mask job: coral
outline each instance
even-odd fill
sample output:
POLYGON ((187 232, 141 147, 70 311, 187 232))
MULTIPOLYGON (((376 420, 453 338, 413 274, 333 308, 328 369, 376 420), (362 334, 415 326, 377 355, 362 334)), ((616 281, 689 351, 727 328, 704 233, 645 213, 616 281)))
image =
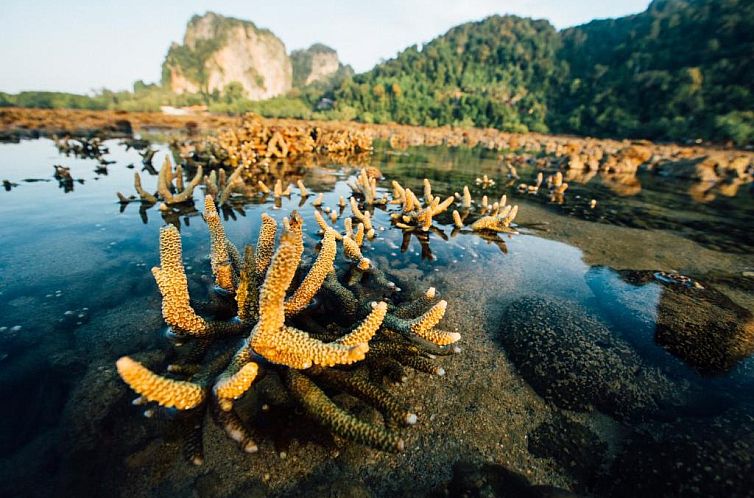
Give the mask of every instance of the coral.
POLYGON ((196 465, 203 462, 201 432, 207 412, 246 453, 258 450, 238 413, 237 400, 253 389, 256 380, 267 374, 279 375, 287 387, 290 398, 302 407, 306 415, 336 435, 382 450, 399 451, 405 447, 397 427, 415 423, 416 417, 407 405, 380 386, 385 376, 394 381, 405 379, 404 367, 441 376, 446 372, 432 361, 436 356, 457 353, 459 348, 445 346, 460 340, 460 334, 435 328, 445 314, 447 302, 437 300, 434 288, 414 301, 393 303, 384 300, 385 291, 394 293, 399 289, 362 254, 357 238, 363 243, 364 225, 340 237, 345 265, 338 270, 338 234, 326 225, 318 256, 305 272, 299 268, 304 250, 302 218, 294 211, 283 222, 283 230, 276 246, 277 222, 264 213, 256 247, 246 246, 242 256, 227 239, 211 194, 205 198, 205 218, 210 232, 211 248, 210 260, 217 288, 208 308, 218 316, 236 315, 231 319, 204 318, 196 312, 190 300, 178 229, 169 225, 160 232, 160 267, 152 269, 163 299, 163 315, 175 337, 192 345, 161 376, 128 356, 118 359, 117 366, 122 379, 139 395, 138 404, 148 402, 187 413, 178 420, 185 425, 187 435, 184 456, 196 465), (330 399, 320 385, 347 393, 381 412, 385 426, 361 421, 330 399), (241 343, 227 345, 233 336, 241 343))
MULTIPOLYGON (((394 226, 404 231, 404 239, 400 250, 407 251, 412 236, 419 240, 422 250, 422 258, 434 258, 429 246, 430 234, 436 235, 445 240, 449 240, 442 225, 437 226, 433 223, 437 216, 443 214, 457 201, 461 201, 461 210, 455 209, 451 212, 452 229, 451 236, 455 236, 461 233, 476 233, 488 242, 496 244, 504 252, 508 252, 504 241, 495 234, 502 232, 507 233, 517 233, 512 223, 518 213, 518 206, 507 206, 507 198, 504 194, 499 201, 491 204, 487 196, 483 196, 480 203, 473 203, 469 187, 464 185, 463 194, 457 193, 442 200, 433 194, 431 182, 427 179, 423 180, 423 203, 409 188, 405 188, 396 181, 392 181, 392 198, 388 203, 401 205, 400 211, 391 213, 391 220, 394 226), (468 221, 475 220, 468 225, 469 230, 466 229, 468 221)), ((352 210, 356 216, 359 205, 351 198, 352 210)))
POLYGON ((185 410, 194 408, 202 403, 207 395, 200 385, 190 382, 170 379, 157 375, 139 363, 128 357, 122 357, 115 363, 119 374, 132 389, 145 398, 167 408, 175 407, 180 410, 185 410))
POLYGON ((480 178, 476 178, 475 183, 484 189, 494 186, 495 184, 494 180, 490 179, 486 174, 480 178))
POLYGON ((198 167, 195 175, 188 185, 184 188, 182 167, 179 165, 173 171, 172 163, 169 156, 166 156, 158 176, 158 183, 157 188, 160 195, 164 202, 169 205, 181 203, 193 200, 193 189, 203 180, 202 167, 198 167), (172 185, 175 180, 177 185, 172 185))
POLYGON ((434 217, 446 211, 455 201, 454 197, 450 196, 443 200, 438 197, 432 195, 431 183, 425 178, 423 183, 424 199, 424 205, 420 202, 416 196, 410 189, 404 188, 397 182, 393 181, 394 198, 393 202, 402 204, 402 209, 400 213, 394 213, 390 216, 396 226, 405 230, 413 230, 418 229, 425 232, 430 230, 434 217), (396 193, 399 197, 395 197, 396 193))
POLYGON ((366 168, 362 168, 355 182, 349 182, 348 184, 355 195, 363 199, 363 201, 366 205, 385 204, 387 203, 387 196, 378 197, 377 190, 377 180, 379 176, 379 170, 377 170, 378 176, 369 175, 366 168))
POLYGON ((502 211, 480 218, 471 225, 471 229, 476 231, 512 232, 510 226, 517 214, 518 210, 518 206, 509 206, 511 205, 505 207, 502 211))
POLYGON ((341 125, 333 126, 329 125, 319 126, 303 125, 298 122, 287 122, 275 125, 253 114, 247 114, 236 126, 225 128, 215 136, 203 137, 200 141, 189 144, 187 155, 191 155, 197 161, 217 167, 228 167, 235 168, 241 165, 247 168, 255 167, 271 159, 286 159, 291 160, 316 154, 326 155, 331 159, 344 158, 372 151, 372 137, 360 130, 341 125))

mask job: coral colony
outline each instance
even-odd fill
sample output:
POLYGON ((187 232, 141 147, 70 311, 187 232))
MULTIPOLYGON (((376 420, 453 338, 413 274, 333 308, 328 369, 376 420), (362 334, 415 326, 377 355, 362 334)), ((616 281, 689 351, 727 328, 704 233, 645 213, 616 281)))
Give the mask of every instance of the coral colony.
POLYGON ((325 226, 318 255, 309 268, 299 268, 304 249, 301 218, 295 210, 285 220, 276 246, 278 224, 264 213, 256 246, 247 246, 242 255, 226 237, 212 196, 206 197, 204 215, 211 237, 211 266, 216 285, 210 306, 216 319, 201 317, 190 300, 178 229, 171 225, 160 230, 160 266, 152 270, 163 298, 162 315, 176 337, 191 343, 190 352, 160 375, 126 355, 117 361, 117 370, 124 381, 140 395, 136 403, 153 403, 187 413, 192 427, 185 445, 186 458, 197 465, 203 462, 202 439, 203 420, 207 411, 247 453, 258 449, 236 411, 235 401, 248 392, 263 374, 279 375, 291 396, 311 418, 338 436, 382 450, 399 451, 405 448, 398 427, 416 423, 416 416, 403 401, 390 394, 382 385, 382 380, 404 381, 406 367, 441 376, 445 370, 434 362, 437 356, 457 353, 460 334, 436 328, 446 312, 447 302, 438 298, 433 287, 417 299, 403 302, 393 298, 400 290, 360 252, 365 230, 363 223, 343 234, 325 226), (362 421, 333 402, 322 387, 344 391, 381 412, 384 422, 380 425, 362 421), (339 248, 342 253, 342 263, 337 264, 339 248))
MULTIPOLYGON (((162 376, 127 355, 117 361, 118 373, 138 395, 136 404, 151 403, 176 412, 189 428, 185 446, 186 459, 197 464, 203 462, 202 432, 207 413, 248 453, 258 449, 237 410, 242 409, 235 401, 247 394, 264 375, 276 375, 286 388, 287 394, 311 418, 333 434, 380 450, 399 451, 405 447, 398 428, 417 422, 407 403, 387 392, 384 381, 402 382, 407 368, 439 376, 446 372, 435 363, 438 356, 457 353, 460 334, 436 328, 446 312, 447 302, 438 298, 434 287, 416 299, 407 300, 396 285, 362 253, 365 241, 377 237, 372 217, 373 208, 388 209, 392 225, 404 232, 404 241, 414 235, 425 245, 431 232, 447 239, 442 228, 433 222, 460 202, 460 209, 452 209, 453 236, 460 232, 476 233, 506 249, 499 233, 516 233, 513 223, 519 208, 507 204, 506 196, 491 204, 485 194, 479 203, 473 201, 468 187, 444 199, 433 194, 430 180, 424 179, 422 198, 393 180, 391 193, 377 191, 382 172, 372 167, 362 168, 350 184, 352 195, 348 201, 341 195, 335 209, 323 206, 323 194, 313 195, 299 178, 296 183, 303 205, 309 198, 322 236, 314 263, 304 265, 303 220, 295 210, 282 222, 282 231, 274 219, 264 213, 256 246, 247 245, 242 253, 227 239, 217 210, 234 195, 272 197, 279 208, 281 198, 291 196, 291 186, 278 177, 271 184, 265 161, 272 157, 290 157, 314 151, 330 150, 351 154, 371 147, 371 141, 358 134, 317 134, 291 130, 272 130, 250 118, 239 131, 225 132, 201 148, 180 154, 184 162, 197 164, 191 180, 185 183, 183 167, 166 158, 159 172, 155 194, 145 190, 137 172, 134 186, 143 207, 158 203, 166 221, 166 213, 183 213, 193 210, 193 192, 200 184, 205 188, 204 218, 209 230, 211 246, 210 262, 216 285, 207 304, 190 299, 178 229, 170 224, 160 232, 160 266, 151 270, 162 295, 162 314, 174 338, 188 345, 162 376), (346 393, 381 412, 383 423, 367 423, 334 402, 324 390, 346 393), (343 232, 334 227, 349 206, 352 216, 343 218, 343 232), (235 168, 230 176, 210 163, 235 168), (199 161, 204 161, 211 172, 206 176, 199 161)), ((138 200, 118 194, 121 204, 138 200)), ((488 178, 479 184, 492 185, 488 178)))

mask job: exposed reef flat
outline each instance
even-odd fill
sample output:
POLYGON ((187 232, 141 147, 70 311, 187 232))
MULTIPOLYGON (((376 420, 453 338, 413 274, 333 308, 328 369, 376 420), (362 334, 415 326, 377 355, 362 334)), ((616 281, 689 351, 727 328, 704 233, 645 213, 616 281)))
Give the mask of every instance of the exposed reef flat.
MULTIPOLYGON (((124 354, 158 370, 176 359, 163 336, 159 293, 146 268, 154 264, 159 214, 142 225, 133 207, 119 214, 113 188, 130 193, 134 171, 112 167, 109 175, 76 187, 75 194, 56 190, 53 182, 24 184, 6 194, 20 201, 3 204, 13 216, 22 211, 38 223, 18 223, 4 242, 12 248, 0 260, 8 269, 0 279, 4 328, 0 337, 0 373, 6 425, 0 436, 15 449, 0 458, 0 494, 47 495, 222 496, 474 496, 516 491, 520 496, 628 495, 681 485, 697 496, 719 489, 746 496, 749 447, 751 358, 736 359, 729 373, 707 380, 688 367, 686 377, 651 361, 647 348, 665 352, 652 338, 643 350, 597 301, 625 306, 645 329, 653 324, 655 307, 673 306, 667 325, 675 328, 681 318, 697 321, 698 314, 683 312, 694 300, 661 298, 654 283, 642 284, 645 276, 676 270, 730 297, 735 304, 716 298, 710 301, 724 318, 729 313, 744 319, 751 293, 751 254, 714 250, 669 230, 631 228, 565 216, 542 195, 508 193, 509 201, 521 206, 514 233, 502 233, 503 248, 465 228, 444 240, 430 228, 433 255, 423 259, 423 248, 413 235, 404 251, 401 231, 423 232, 420 215, 433 205, 423 201, 414 214, 404 203, 373 210, 375 239, 365 242, 364 255, 402 287, 401 298, 412 299, 432 285, 449 302, 446 329, 463 334, 462 353, 443 363, 445 377, 414 374, 391 392, 410 401, 419 421, 404 434, 407 451, 396 456, 334 438, 283 400, 285 385, 270 377, 259 380, 259 398, 238 400, 260 450, 251 456, 230 443, 222 429, 209 422, 203 435, 206 462, 199 468, 187 464, 181 454, 183 432, 161 412, 146 420, 131 403, 134 395, 117 375, 115 361, 124 354), (619 398, 628 411, 599 403, 603 410, 567 410, 541 396, 522 375, 497 333, 508 323, 520 323, 532 312, 510 313, 511 304, 534 294, 558 302, 536 323, 556 324, 589 355, 604 346, 608 353, 585 363, 593 369, 606 362, 637 374, 634 387, 628 375, 618 392, 658 391, 663 402, 667 384, 694 395, 705 384, 709 410, 693 397, 668 402, 670 419, 637 396, 619 398), (393 228, 389 214, 399 210, 407 217, 394 220, 410 226, 393 228), (596 263, 639 274, 639 285, 621 273, 596 263), (586 320, 596 335, 573 328, 586 320), (653 386, 639 383, 647 377, 660 379, 653 386), (95 185, 107 186, 96 199, 95 185), (726 482, 715 489, 718 476, 726 482)), ((307 214, 306 247, 316 244, 313 202, 323 191, 324 203, 325 222, 340 229, 348 206, 338 213, 340 195, 380 203, 389 186, 383 181, 376 194, 363 179, 350 189, 345 177, 359 171, 309 168, 290 182, 302 179, 313 194, 300 204, 300 188, 260 205, 261 196, 221 213, 230 239, 245 242, 255 233, 260 210, 280 219, 289 207, 307 214)), ((441 202, 467 184, 473 193, 472 215, 482 208, 481 194, 495 202, 501 194, 489 180, 505 184, 494 152, 437 150, 385 151, 385 157, 407 159, 422 153, 428 160, 390 165, 373 156, 386 178, 418 193, 426 175, 441 202)), ((183 261, 192 296, 202 299, 213 282, 202 270, 209 267, 207 232, 196 205, 193 214, 164 220, 179 227, 185 250, 183 261)), ((44 140, 4 146, 26 159, 54 155, 53 145, 44 140)), ((327 393, 362 420, 379 424, 379 415, 334 392, 327 393)), ((522 340, 539 340, 547 362, 578 361, 577 353, 564 360, 551 351, 552 342, 541 341, 541 326, 522 340)), ((136 151, 118 156, 121 144, 89 141, 125 164, 140 161, 136 151)), ((77 179, 92 163, 70 157, 70 174, 77 179)), ((434 228, 451 231, 450 208, 431 222, 434 228)), ((600 377, 593 371, 576 371, 576 382, 600 377)), ((570 191, 565 204, 589 205, 570 191)), ((34 165, 8 156, 5 161, 33 169, 34 165)), ((144 188, 152 188, 155 179, 145 176, 144 188)), ((183 191, 174 178, 175 195, 183 191)))
MULTIPOLYGON (((531 133, 517 134, 490 129, 450 127, 431 128, 405 125, 264 118, 265 123, 276 126, 296 126, 307 125, 327 130, 337 129, 363 132, 375 140, 386 140, 393 149, 400 150, 415 146, 479 147, 509 153, 503 158, 514 163, 521 160, 534 162, 543 155, 553 155, 564 169, 570 170, 572 177, 594 174, 599 170, 621 175, 633 176, 639 167, 645 167, 666 176, 712 181, 718 180, 719 173, 750 181, 754 152, 716 147, 657 144, 647 141, 599 139, 531 133), (511 152, 527 152, 529 157, 516 159, 511 152)), ((125 136, 151 130, 169 130, 212 133, 220 129, 236 126, 239 122, 237 117, 204 113, 178 116, 152 112, 101 111, 49 109, 4 108, 0 112, 0 138, 6 141, 55 135, 104 136, 125 136)))

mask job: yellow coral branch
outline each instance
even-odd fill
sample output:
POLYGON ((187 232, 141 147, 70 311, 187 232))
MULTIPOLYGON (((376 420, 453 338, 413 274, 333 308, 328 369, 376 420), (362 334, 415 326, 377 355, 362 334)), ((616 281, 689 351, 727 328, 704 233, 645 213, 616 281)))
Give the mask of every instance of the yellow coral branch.
POLYGON ((372 303, 373 309, 366 318, 351 332, 335 341, 336 343, 348 346, 357 345, 363 343, 367 343, 374 335, 381 326, 387 311, 387 305, 384 301, 379 303, 372 303))
POLYGON ((240 369, 232 375, 225 376, 221 376, 215 384, 213 389, 215 394, 218 399, 221 409, 228 412, 232 407, 232 401, 241 397, 250 387, 258 375, 258 365, 254 362, 249 361, 243 365, 240 369))
POLYGON ((344 255, 356 263, 358 268, 364 271, 369 269, 370 265, 370 260, 364 257, 357 242, 349 237, 343 237, 344 255))
POLYGON ((328 273, 333 270, 333 265, 337 249, 336 239, 335 238, 336 232, 328 228, 322 241, 322 247, 317 258, 305 278, 293 294, 285 303, 285 312, 286 316, 291 316, 301 311, 306 307, 322 285, 328 273))
MULTIPOLYGON (((319 212, 315 210, 314 215, 316 221, 323 233, 326 233, 327 231, 332 229, 328 224, 324 218, 319 212)), ((334 237, 338 240, 342 240, 342 235, 336 232, 334 237)))
POLYGON ((272 259, 259 293, 259 319, 252 333, 252 347, 262 355, 262 348, 278 345, 280 340, 277 336, 284 323, 284 301, 286 292, 294 276, 301 258, 302 246, 297 243, 295 234, 287 231, 281 238, 279 246, 272 259))
POLYGON ((297 369, 305 369, 315 365, 331 367, 340 364, 350 364, 363 360, 369 346, 365 343, 349 346, 337 343, 325 343, 309 336, 309 334, 293 327, 284 327, 276 336, 276 344, 255 344, 254 349, 268 360, 274 363, 282 364, 297 369))
POLYGON ((277 224, 273 218, 265 213, 261 214, 262 224, 258 237, 256 250, 255 267, 257 275, 263 275, 267 269, 273 256, 275 243, 275 238, 277 230, 277 224))
POLYGON ((174 407, 180 410, 186 410, 197 407, 206 399, 206 389, 199 385, 189 382, 169 379, 156 374, 128 356, 123 356, 116 363, 117 370, 122 379, 136 392, 148 400, 159 404, 165 407, 174 407))
POLYGON ((422 335, 425 332, 431 329, 441 321, 444 316, 447 306, 447 301, 441 300, 433 306, 425 313, 411 322, 410 330, 418 335, 422 335))
POLYGON ((152 271, 163 298, 162 307, 163 316, 168 325, 186 333, 203 334, 208 330, 207 322, 196 314, 190 304, 187 279, 182 262, 181 240, 178 229, 171 225, 160 229, 160 253, 161 267, 154 267, 152 271))
POLYGON ((221 288, 229 292, 234 292, 234 279, 233 270, 230 257, 228 251, 228 242, 214 202, 211 196, 207 195, 205 199, 204 218, 209 230, 211 243, 210 258, 212 271, 215 276, 216 284, 221 288))

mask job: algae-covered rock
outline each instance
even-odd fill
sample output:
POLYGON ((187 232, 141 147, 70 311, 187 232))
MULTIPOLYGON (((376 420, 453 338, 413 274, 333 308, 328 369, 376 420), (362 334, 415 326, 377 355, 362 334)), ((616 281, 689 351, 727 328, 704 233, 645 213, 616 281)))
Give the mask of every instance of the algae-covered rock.
POLYGON ((680 386, 674 384, 658 370, 647 366, 629 344, 614 335, 604 323, 576 304, 539 297, 525 297, 513 302, 508 308, 500 332, 500 338, 510 358, 524 378, 542 397, 560 407, 584 412, 594 408, 619 419, 649 418, 661 415, 664 409, 680 402, 680 386))
POLYGON ((528 434, 528 449, 533 455, 544 458, 550 458, 556 463, 567 473, 573 477, 577 488, 585 490, 591 488, 595 477, 607 459, 608 445, 603 441, 588 427, 561 414, 556 414, 552 420, 545 421, 528 434))
POLYGON ((754 351, 754 315, 708 284, 687 279, 677 274, 649 271, 626 271, 614 272, 605 268, 592 268, 587 275, 587 281, 606 313, 627 332, 626 338, 642 351, 645 357, 659 359, 660 347, 704 375, 719 375, 731 370, 738 362, 750 356, 754 351))
POLYGON ((446 485, 427 496, 437 498, 445 496, 469 498, 475 497, 526 498, 569 498, 577 496, 566 490, 552 486, 538 485, 533 485, 526 477, 498 464, 480 464, 469 462, 457 462, 453 467, 453 477, 446 485))
POLYGON ((604 477, 598 494, 602 496, 630 497, 643 496, 753 496, 754 492, 754 426, 754 418, 749 414, 735 411, 715 418, 683 419, 665 428, 664 434, 657 436, 641 431, 633 433, 613 464, 609 474, 604 477))

